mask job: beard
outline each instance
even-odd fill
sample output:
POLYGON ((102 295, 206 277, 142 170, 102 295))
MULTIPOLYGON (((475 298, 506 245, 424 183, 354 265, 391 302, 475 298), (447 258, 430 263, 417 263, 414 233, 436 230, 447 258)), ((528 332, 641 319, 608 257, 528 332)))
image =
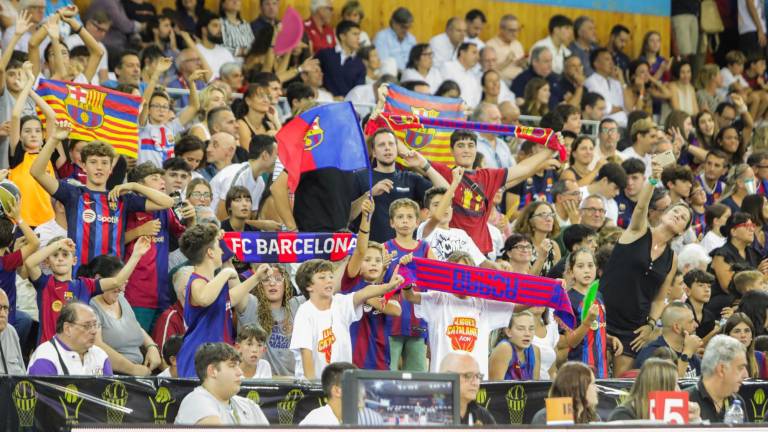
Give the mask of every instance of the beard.
POLYGON ((211 43, 216 44, 223 44, 223 37, 221 34, 215 35, 210 35, 209 33, 208 39, 211 43))

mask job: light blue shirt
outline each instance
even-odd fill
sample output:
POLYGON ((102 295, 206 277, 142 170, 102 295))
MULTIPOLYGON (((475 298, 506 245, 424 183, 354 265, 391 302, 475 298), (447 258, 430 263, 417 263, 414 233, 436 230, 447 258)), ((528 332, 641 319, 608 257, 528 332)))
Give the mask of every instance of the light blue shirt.
POLYGON ((409 32, 401 42, 390 26, 377 33, 374 39, 374 44, 381 59, 393 58, 396 62, 398 70, 404 70, 406 66, 411 49, 416 45, 416 38, 409 32))
POLYGON ((508 168, 514 166, 516 162, 511 152, 507 143, 496 136, 496 145, 495 149, 492 147, 490 142, 485 138, 481 136, 478 136, 477 147, 477 151, 482 154, 484 158, 483 161, 485 168, 508 168))

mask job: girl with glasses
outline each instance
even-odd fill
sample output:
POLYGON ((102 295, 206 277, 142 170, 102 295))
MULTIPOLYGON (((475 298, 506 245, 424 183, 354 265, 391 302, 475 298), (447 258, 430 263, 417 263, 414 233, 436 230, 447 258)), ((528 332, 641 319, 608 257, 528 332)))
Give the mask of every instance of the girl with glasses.
POLYGON ((534 201, 524 208, 517 220, 516 232, 531 236, 533 248, 531 258, 531 274, 545 276, 549 271, 561 258, 561 252, 559 247, 553 239, 559 234, 560 229, 553 206, 546 202, 534 201))

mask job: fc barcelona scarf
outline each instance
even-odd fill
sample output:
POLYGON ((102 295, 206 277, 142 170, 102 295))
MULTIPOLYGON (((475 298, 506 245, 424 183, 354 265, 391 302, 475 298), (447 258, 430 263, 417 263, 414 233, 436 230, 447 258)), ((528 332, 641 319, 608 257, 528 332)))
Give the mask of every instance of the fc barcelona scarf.
POLYGON ((425 290, 432 290, 487 299, 533 306, 544 306, 552 308, 565 325, 571 328, 576 324, 569 298, 559 281, 548 278, 482 268, 421 258, 413 258, 412 262, 406 266, 411 270, 419 287, 425 290))
POLYGON ((314 259, 323 259, 333 261, 341 260, 354 250, 357 240, 355 234, 349 233, 266 232, 225 232, 223 240, 241 262, 256 263, 298 263, 314 259))

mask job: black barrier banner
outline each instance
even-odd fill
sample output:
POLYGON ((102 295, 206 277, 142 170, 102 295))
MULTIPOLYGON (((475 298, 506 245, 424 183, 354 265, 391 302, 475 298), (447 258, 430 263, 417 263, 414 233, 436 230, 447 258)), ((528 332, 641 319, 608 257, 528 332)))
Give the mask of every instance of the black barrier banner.
MULTIPOLYGON (((182 399, 198 385, 197 380, 170 379, 154 377, 46 377, 0 376, 0 430, 9 432, 56 431, 61 427, 95 423, 118 424, 138 423, 151 424, 172 424, 182 399)), ((240 394, 258 403, 271 424, 289 425, 298 423, 313 409, 325 404, 322 389, 318 384, 284 381, 248 381, 243 384, 240 394)), ((547 381, 529 381, 525 382, 496 382, 482 384, 477 401, 490 410, 499 424, 528 424, 537 411, 544 407, 544 401, 551 383, 547 381)), ((768 382, 749 382, 742 385, 740 393, 746 402, 746 412, 752 422, 763 422, 768 408, 768 382)), ((626 380, 598 381, 599 397, 599 413, 605 420, 614 408, 623 401, 633 382, 626 380)), ((679 385, 684 388, 695 383, 687 380, 679 385)))

